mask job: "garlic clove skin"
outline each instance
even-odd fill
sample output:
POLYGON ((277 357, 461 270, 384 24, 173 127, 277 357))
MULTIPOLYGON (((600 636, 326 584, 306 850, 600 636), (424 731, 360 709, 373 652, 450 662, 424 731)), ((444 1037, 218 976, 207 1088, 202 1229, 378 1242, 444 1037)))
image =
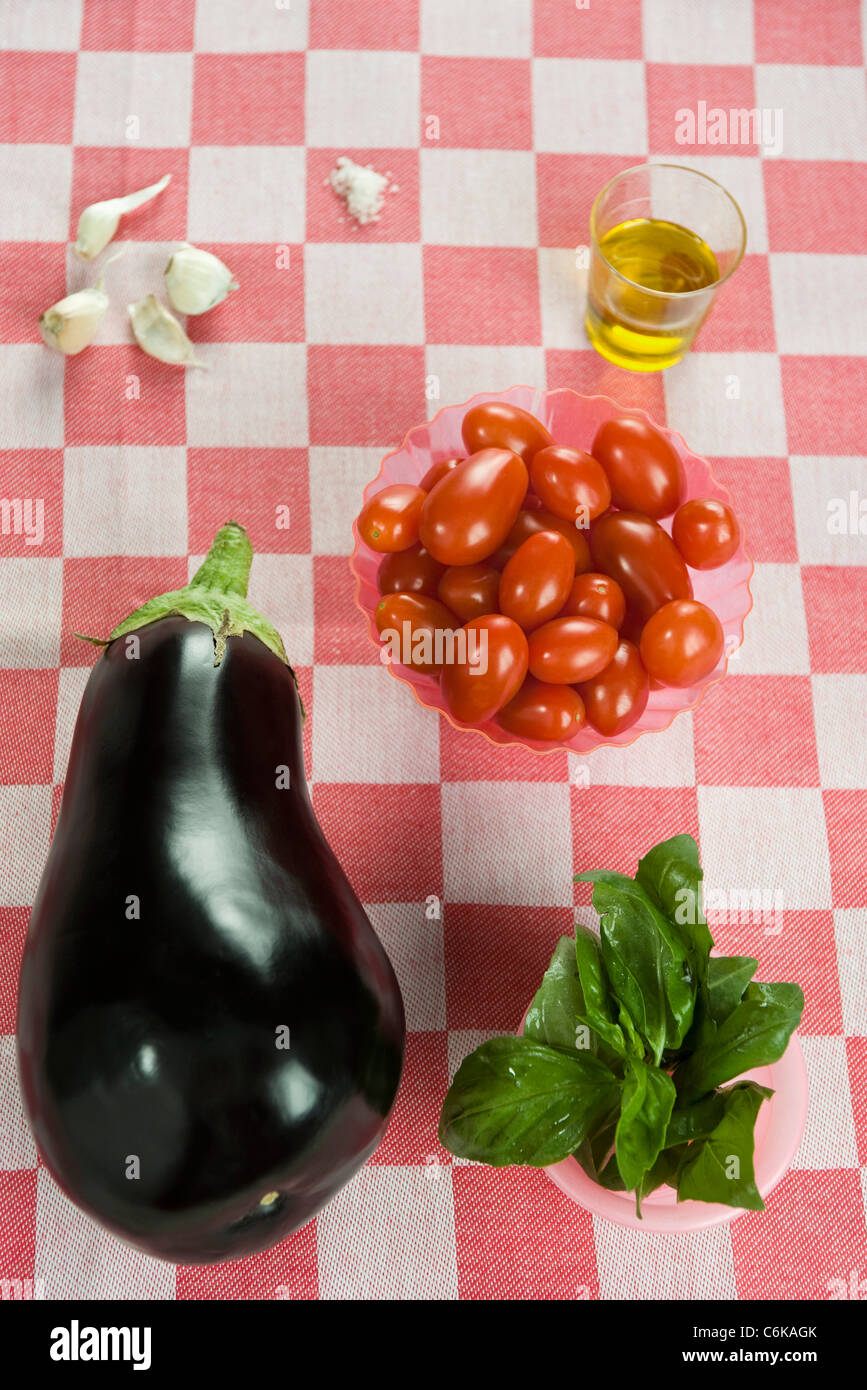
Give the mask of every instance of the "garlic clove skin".
POLYGON ((194 346, 173 314, 159 302, 152 293, 127 307, 133 331, 139 345, 145 353, 166 364, 185 367, 192 366, 207 368, 208 364, 195 359, 194 346))
POLYGON ((67 296, 48 308, 39 318, 39 330, 46 345, 66 355, 76 355, 91 343, 101 323, 109 304, 108 297, 101 288, 92 287, 67 296))
POLYGON ((145 204, 165 189, 171 179, 171 174, 166 174, 157 183, 127 195, 94 203, 85 208, 79 219, 74 252, 80 259, 91 260, 100 254, 112 239, 117 229, 121 216, 145 204))
POLYGON ((178 312, 189 315, 197 315, 208 311, 224 300, 231 291, 239 286, 228 268, 216 255, 185 242, 174 252, 165 269, 164 276, 167 295, 172 305, 178 312))

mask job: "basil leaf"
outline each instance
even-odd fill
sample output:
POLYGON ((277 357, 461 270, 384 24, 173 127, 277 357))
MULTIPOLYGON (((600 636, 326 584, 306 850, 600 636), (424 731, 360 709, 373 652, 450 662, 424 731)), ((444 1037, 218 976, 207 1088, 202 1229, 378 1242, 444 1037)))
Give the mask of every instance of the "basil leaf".
POLYGON ((678 1168, 688 1148, 684 1143, 674 1148, 662 1150, 652 1167, 644 1174, 635 1190, 637 1216, 641 1217, 641 1203, 644 1198, 664 1184, 676 1186, 678 1168))
POLYGON ((759 1109, 764 1099, 771 1094, 768 1089, 746 1081, 724 1092, 724 1114, 709 1136, 690 1145, 680 1165, 677 1183, 678 1201, 689 1199, 723 1204, 759 1211, 764 1210, 764 1203, 755 1183, 754 1164, 754 1128, 759 1109))
POLYGON ((611 1156, 619 1114, 619 1098, 617 1103, 599 1122, 594 1132, 586 1137, 573 1155, 588 1176, 594 1181, 600 1181, 600 1174, 611 1156))
POLYGON ((602 1187, 612 1191, 626 1191, 626 1184, 620 1174, 615 1151, 611 1156, 609 1160, 599 1174, 597 1180, 602 1187))
POLYGON ((708 962, 713 942, 704 913, 702 891, 703 872, 700 866, 698 848, 693 836, 682 834, 658 844, 639 861, 636 879, 659 908, 678 928, 686 945, 691 971, 696 982, 697 996, 692 1026, 684 1042, 685 1049, 691 1051, 708 1040, 715 1030, 710 1009, 708 978, 708 962))
POLYGON ((625 1057, 627 1050, 627 1042, 621 1029, 614 1020, 613 1008, 601 960, 600 941, 593 932, 576 922, 575 929, 574 953, 584 998, 584 1008, 580 1021, 586 1023, 598 1036, 606 1046, 608 1056, 625 1057))
POLYGON ((439 1125, 440 1140, 453 1154, 498 1166, 510 1164, 548 1165, 571 1155, 616 1100, 619 1082, 602 1062, 587 1053, 569 1053, 537 1043, 525 1037, 489 1039, 462 1062, 444 1102, 439 1125))
POLYGON ((658 1065, 665 1048, 679 1048, 692 1021, 695 996, 685 945, 676 927, 666 919, 640 886, 627 876, 598 870, 577 876, 578 881, 594 882, 593 903, 601 918, 601 955, 612 989, 618 1001, 627 1011, 658 1065))
POLYGON ((713 1090, 723 1082, 730 1080, 755 1067, 767 1065, 780 1059, 785 1051, 792 1033, 800 1021, 805 999, 800 987, 790 983, 755 983, 749 985, 742 1000, 720 1026, 713 1037, 679 1066, 675 1074, 675 1081, 680 1101, 685 1104, 713 1090))
MULTIPOLYGON (((585 1012, 584 996, 578 973, 573 939, 565 936, 559 939, 541 984, 534 997, 525 1019, 523 1031, 524 1036, 538 1042, 567 1049, 577 1049, 577 1031, 579 1017, 585 1012)), ((596 1037, 591 1035, 589 1051, 596 1052, 596 1037)))
POLYGON ((666 1148, 690 1142, 696 1139, 707 1137, 721 1120, 725 1110, 725 1097, 723 1091, 714 1091, 701 1100, 685 1106, 677 1104, 671 1115, 666 1133, 665 1142, 666 1148))
POLYGON ((637 1189, 642 1177, 655 1163, 663 1146, 669 1120, 676 1098, 674 1083, 667 1073, 638 1059, 629 1059, 621 1093, 621 1112, 615 1135, 615 1150, 620 1174, 628 1189, 637 1189))
POLYGON ((742 956, 714 957, 710 959, 708 975, 710 1015, 717 1024, 721 1024, 737 1006, 743 995, 758 966, 758 961, 753 958, 742 956))

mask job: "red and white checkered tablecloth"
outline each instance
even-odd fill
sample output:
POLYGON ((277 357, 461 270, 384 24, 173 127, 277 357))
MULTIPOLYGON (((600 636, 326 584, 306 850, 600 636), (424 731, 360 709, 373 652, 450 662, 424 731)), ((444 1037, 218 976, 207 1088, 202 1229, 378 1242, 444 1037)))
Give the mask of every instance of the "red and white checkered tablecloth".
POLYGON ((44 498, 42 544, 3 527, 0 556, 0 1279, 32 1279, 41 1298, 824 1298, 867 1279, 867 738, 867 102, 859 0, 294 0, 5 0, 0 9, 0 498, 44 498), (306 750, 316 813, 394 961, 405 994, 409 1032, 405 1078, 386 1140, 357 1178, 309 1225, 273 1250, 233 1265, 175 1268, 130 1250, 78 1213, 40 1165, 18 1096, 13 1040, 18 963, 64 777, 73 721, 95 652, 72 633, 105 631, 148 595, 183 584, 219 524, 230 516, 246 523, 257 550, 250 594, 282 631, 307 703, 306 750), (495 749, 424 711, 381 668, 352 599, 350 524, 383 453, 438 406, 519 382, 608 394, 678 428, 733 492, 756 567, 745 643, 726 680, 667 732, 578 764, 495 749), (569 1203, 541 1172, 453 1163, 435 1137, 439 1105, 457 1060, 485 1037, 515 1029, 556 941, 588 898, 571 880, 585 866, 629 869, 651 843, 682 830, 698 836, 710 887, 780 894, 782 931, 755 922, 715 925, 719 946, 758 955, 764 977, 799 980, 808 998, 801 1036, 812 1086, 806 1138, 766 1211, 701 1234, 666 1237, 620 1230, 569 1203), (591 198, 609 176, 649 157, 693 164, 717 176, 740 200, 749 225, 748 254, 685 363, 661 375, 633 376, 603 362, 585 339, 575 247, 587 241, 591 198), (159 284, 169 247, 186 238, 219 253, 236 273, 242 289, 189 328, 211 372, 172 370, 131 344, 125 304, 159 284), (169 190, 120 226, 128 254, 105 274, 113 305, 92 348, 67 362, 41 345, 35 320, 45 306, 96 277, 67 250, 85 204, 148 184, 171 171, 169 190), (678 143, 678 112, 710 108, 782 111, 783 148, 678 143), (397 185, 378 224, 358 230, 324 182, 340 153, 389 171, 397 185), (290 529, 275 527, 276 509, 289 505, 290 529))

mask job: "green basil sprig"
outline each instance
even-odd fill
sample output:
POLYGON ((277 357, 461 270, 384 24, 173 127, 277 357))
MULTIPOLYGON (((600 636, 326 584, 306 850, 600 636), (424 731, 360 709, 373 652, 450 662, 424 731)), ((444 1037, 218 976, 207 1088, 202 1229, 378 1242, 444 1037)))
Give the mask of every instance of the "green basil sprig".
POLYGON ((491 1039, 464 1060, 444 1101, 439 1132, 443 1145, 459 1156, 495 1165, 522 1164, 545 1166, 573 1155, 592 1179, 608 1189, 634 1192, 639 1216, 642 1200, 664 1183, 676 1188, 679 1200, 699 1200, 762 1210, 753 1167, 754 1127, 761 1104, 773 1092, 750 1081, 734 1081, 746 1071, 780 1060, 801 1017, 804 996, 796 984, 750 983, 759 963, 751 957, 711 957, 712 938, 703 914, 698 849, 692 837, 681 834, 654 847, 640 861, 635 879, 609 871, 590 871, 577 878, 594 883, 593 902, 600 916, 600 936, 576 923, 575 938, 561 937, 525 1020, 523 1037, 491 1039))

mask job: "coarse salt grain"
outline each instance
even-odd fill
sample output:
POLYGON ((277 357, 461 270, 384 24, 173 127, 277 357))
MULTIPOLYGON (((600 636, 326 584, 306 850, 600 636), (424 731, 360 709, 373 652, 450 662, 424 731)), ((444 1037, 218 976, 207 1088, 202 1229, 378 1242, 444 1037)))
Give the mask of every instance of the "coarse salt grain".
POLYGON ((378 173, 370 166, 359 165, 347 156, 339 156, 330 175, 330 183, 336 194, 344 199, 349 213, 360 224, 364 225, 378 220, 384 201, 384 194, 390 179, 378 173))

